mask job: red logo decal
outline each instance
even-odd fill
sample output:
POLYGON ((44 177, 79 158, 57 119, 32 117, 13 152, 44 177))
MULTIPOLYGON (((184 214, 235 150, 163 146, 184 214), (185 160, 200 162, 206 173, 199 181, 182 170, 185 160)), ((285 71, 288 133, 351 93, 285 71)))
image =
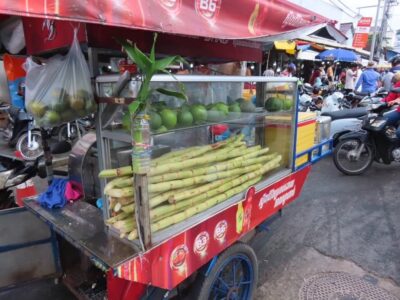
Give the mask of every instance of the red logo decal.
POLYGON ((200 233, 199 233, 195 239, 193 248, 194 252, 195 253, 200 256, 204 256, 206 253, 209 243, 210 238, 208 232, 204 231, 200 233))
POLYGON ((185 263, 188 252, 188 249, 186 245, 179 245, 181 246, 177 246, 172 252, 170 258, 170 265, 171 269, 175 269, 177 270, 181 268, 185 263))
POLYGON ((218 16, 221 7, 222 1, 223 0, 196 0, 195 3, 196 12, 201 16, 209 21, 214 22, 215 22, 218 16))
POLYGON ((223 221, 218 222, 216 226, 215 225, 214 234, 214 239, 218 241, 223 242, 225 238, 228 226, 227 222, 225 220, 221 220, 223 221))

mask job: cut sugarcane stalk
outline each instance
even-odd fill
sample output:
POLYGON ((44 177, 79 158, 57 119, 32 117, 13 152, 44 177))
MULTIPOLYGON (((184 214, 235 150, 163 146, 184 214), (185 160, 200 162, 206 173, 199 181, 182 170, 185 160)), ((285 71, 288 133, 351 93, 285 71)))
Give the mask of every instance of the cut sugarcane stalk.
MULTIPOLYGON (((234 179, 234 177, 229 177, 224 179, 212 182, 189 190, 186 188, 182 191, 181 192, 177 191, 170 191, 171 195, 168 199, 169 203, 174 203, 200 194, 206 192, 211 189, 215 188, 219 186, 227 183, 234 179)), ((150 206, 153 208, 152 203, 150 199, 150 206)))
POLYGON ((121 210, 122 206, 119 202, 117 203, 116 203, 113 209, 114 212, 119 212, 121 210))
MULTIPOLYGON (((173 215, 179 212, 183 211, 187 208, 190 207, 190 203, 188 206, 184 206, 182 205, 180 209, 177 209, 175 208, 171 210, 172 209, 167 209, 168 213, 161 211, 162 214, 161 215, 159 210, 157 213, 157 211, 152 213, 152 209, 150 212, 150 216, 155 215, 151 218, 151 222, 154 223, 160 220, 173 215)), ((160 206, 155 209, 157 209, 163 206, 160 206)), ((167 205, 162 205, 165 206, 169 206, 167 205)))
POLYGON ((108 195, 112 197, 121 198, 130 197, 134 195, 134 191, 133 187, 127 187, 123 188, 115 188, 108 191, 108 195))
POLYGON ((127 240, 133 240, 137 239, 138 235, 138 233, 136 229, 135 229, 133 230, 129 233, 129 234, 127 238, 129 239, 127 240))
POLYGON ((132 196, 130 197, 109 197, 110 201, 114 201, 116 204, 117 202, 123 205, 126 205, 131 203, 134 202, 134 197, 132 196))
POLYGON ((112 226, 121 231, 125 232, 129 232, 133 229, 136 228, 136 224, 133 219, 132 216, 131 216, 126 219, 115 222, 112 226))
POLYGON ((262 163, 276 156, 278 154, 272 154, 274 155, 256 157, 256 158, 249 159, 242 157, 236 159, 221 163, 211 166, 204 167, 191 170, 184 170, 179 172, 169 173, 164 174, 148 178, 150 183, 156 183, 174 180, 193 177, 208 174, 215 173, 232 169, 247 166, 258 163, 262 163))
POLYGON ((151 227, 152 232, 155 232, 170 226, 177 223, 181 222, 186 219, 219 203, 225 201, 234 195, 244 191, 249 187, 261 180, 261 177, 256 177, 256 178, 237 187, 221 195, 215 196, 215 197, 193 207, 187 209, 183 212, 179 213, 158 221, 158 222, 152 224, 151 227))
POLYGON ((108 224, 112 224, 118 221, 128 217, 130 215, 127 213, 123 212, 119 214, 106 220, 107 225, 108 224))
POLYGON ((171 196, 172 198, 174 194, 186 191, 188 189, 186 188, 181 188, 183 189, 179 189, 162 193, 150 198, 149 202, 150 208, 157 207, 155 206, 162 204, 160 203, 166 202, 171 196))
POLYGON ((121 180, 119 181, 113 186, 117 188, 122 188, 126 187, 133 186, 134 182, 133 177, 128 177, 121 180))
POLYGON ((263 177, 259 176, 240 185, 223 193, 216 196, 204 202, 202 202, 185 210, 185 211, 188 216, 192 216, 201 212, 222 202, 223 202, 237 194, 238 194, 244 191, 261 180, 262 178, 263 177))
POLYGON ((216 173, 198 176, 191 178, 177 180, 165 182, 153 184, 149 184, 148 187, 149 192, 162 192, 180 188, 193 186, 194 185, 211 182, 216 180, 234 176, 246 173, 252 172, 262 167, 262 164, 256 164, 249 166, 216 173))
POLYGON ((155 221, 160 219, 164 217, 162 216, 167 216, 174 212, 176 212, 176 213, 180 211, 184 208, 189 206, 193 203, 189 200, 185 200, 187 201, 183 201, 176 203, 172 204, 162 205, 150 210, 150 216, 151 222, 155 222, 155 221))
POLYGON ((205 156, 191 159, 177 163, 177 162, 162 164, 164 165, 157 166, 151 169, 149 175, 153 176, 176 171, 181 170, 199 165, 216 162, 225 160, 236 157, 241 156, 245 153, 247 153, 247 149, 245 150, 238 148, 229 152, 227 152, 224 148, 217 152, 219 153, 214 153, 210 155, 205 156))
POLYGON ((135 205, 133 202, 132 204, 126 205, 121 207, 121 210, 126 213, 132 213, 135 209, 135 205))
POLYGON ((106 193, 111 189, 115 188, 116 187, 120 187, 120 183, 125 181, 127 178, 131 178, 129 177, 123 177, 121 178, 116 178, 112 180, 106 184, 104 190, 104 194, 108 194, 106 193))
POLYGON ((110 178, 124 176, 133 174, 133 171, 131 166, 127 166, 123 167, 114 169, 109 169, 103 170, 99 173, 99 177, 102 178, 110 178))

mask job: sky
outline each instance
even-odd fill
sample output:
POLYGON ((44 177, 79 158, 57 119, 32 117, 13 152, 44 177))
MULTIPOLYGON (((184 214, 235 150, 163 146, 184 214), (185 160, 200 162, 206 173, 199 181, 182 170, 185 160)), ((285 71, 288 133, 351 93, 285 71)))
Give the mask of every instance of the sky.
MULTIPOLYGON (((342 7, 344 6, 339 3, 341 2, 357 13, 359 11, 362 16, 368 17, 372 17, 375 19, 376 12, 376 8, 365 8, 358 10, 359 7, 361 7, 373 5, 377 5, 378 0, 322 0, 328 3, 332 3, 333 2, 337 4, 342 7)), ((394 31, 400 28, 400 5, 396 5, 398 6, 392 8, 392 17, 389 21, 389 25, 394 31)), ((384 0, 382 0, 381 4, 383 7, 384 0)), ((374 25, 375 20, 373 20, 374 25)), ((381 11, 382 14, 382 8, 381 11)))

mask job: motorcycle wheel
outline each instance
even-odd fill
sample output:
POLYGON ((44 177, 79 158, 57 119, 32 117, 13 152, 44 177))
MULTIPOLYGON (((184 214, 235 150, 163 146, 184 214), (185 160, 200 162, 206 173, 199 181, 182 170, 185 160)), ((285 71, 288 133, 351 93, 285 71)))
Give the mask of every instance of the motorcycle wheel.
POLYGON ((357 139, 347 139, 339 142, 336 146, 334 150, 333 157, 334 163, 337 169, 346 175, 359 175, 365 172, 371 165, 373 161, 374 156, 372 148, 368 145, 364 143, 357 139), (364 145, 364 149, 357 159, 357 152, 362 145, 364 145))
POLYGON ((79 130, 80 136, 84 135, 84 129, 80 126, 79 125, 77 126, 75 122, 71 123, 70 122, 70 127, 71 135, 68 139, 68 129, 67 124, 62 125, 58 132, 58 141, 69 141, 73 143, 74 142, 79 138, 78 130, 79 130))
POLYGON ((33 130, 31 133, 32 144, 30 147, 28 144, 28 132, 26 132, 19 137, 16 146, 16 150, 19 151, 24 159, 29 161, 33 161, 35 160, 42 155, 43 155, 42 143, 42 139, 41 135, 39 131, 33 130))

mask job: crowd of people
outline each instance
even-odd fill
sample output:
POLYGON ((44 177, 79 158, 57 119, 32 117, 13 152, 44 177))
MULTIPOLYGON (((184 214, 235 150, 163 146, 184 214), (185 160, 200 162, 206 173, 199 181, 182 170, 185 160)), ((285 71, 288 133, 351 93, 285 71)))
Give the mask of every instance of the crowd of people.
MULTIPOLYGON (((378 69, 375 63, 371 61, 364 67, 360 64, 355 63, 347 65, 339 70, 335 69, 333 64, 327 64, 325 67, 320 65, 315 65, 308 81, 313 87, 313 93, 312 97, 315 107, 321 109, 323 105, 323 100, 320 94, 320 88, 325 85, 331 86, 336 81, 337 85, 343 89, 347 93, 357 92, 365 95, 373 93, 380 89, 389 93, 382 101, 387 103, 390 106, 399 105, 397 109, 393 110, 386 115, 391 124, 396 125, 400 122, 400 55, 391 60, 392 67, 389 69, 378 69)), ((296 76, 296 65, 291 62, 280 72, 275 72, 272 67, 265 70, 263 76, 280 76, 289 77, 296 76)), ((400 139, 400 125, 396 133, 400 139)))

